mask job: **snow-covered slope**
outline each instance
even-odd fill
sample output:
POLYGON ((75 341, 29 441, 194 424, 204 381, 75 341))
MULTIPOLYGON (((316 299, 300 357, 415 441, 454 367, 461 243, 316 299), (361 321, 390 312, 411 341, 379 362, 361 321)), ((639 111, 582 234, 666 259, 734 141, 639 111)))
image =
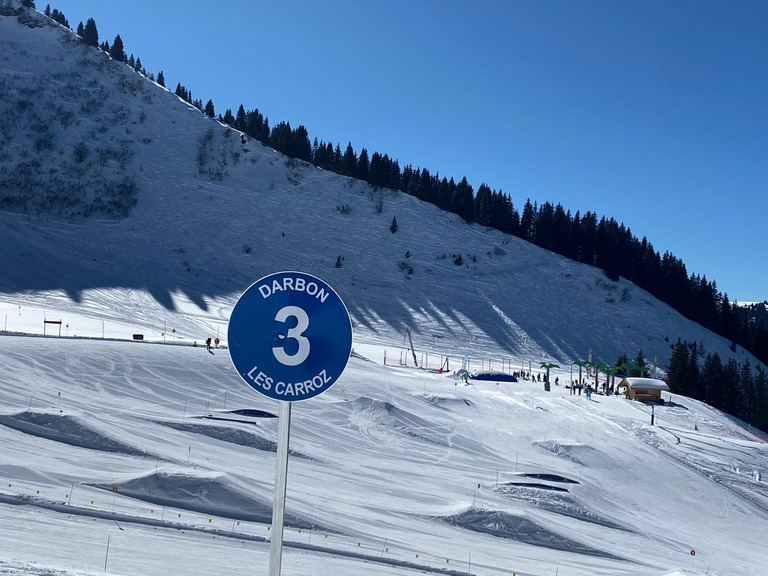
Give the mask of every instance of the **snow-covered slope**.
POLYGON ((177 328, 176 336, 193 341, 221 328, 238 295, 257 278, 277 270, 297 269, 322 277, 336 289, 349 307, 358 339, 384 343, 401 342, 408 328, 418 348, 434 353, 476 355, 479 350, 534 363, 586 359, 590 347, 596 360, 612 364, 621 353, 633 358, 639 350, 663 367, 677 338, 698 342, 725 358, 731 355, 727 342, 687 320, 628 281, 610 282, 599 269, 571 261, 499 232, 463 223, 459 218, 409 196, 339 176, 287 158, 224 127, 104 53, 80 44, 72 33, 55 24, 29 27, 13 16, 0 16, 0 100, 3 141, 0 189, 5 211, 0 212, 0 298, 8 303, 33 305, 64 318, 71 309, 105 321, 118 321, 130 311, 132 323, 149 332, 160 323, 177 328), (398 220, 398 232, 389 232, 393 216, 398 220))
MULTIPOLYGON (((694 574, 758 576, 767 565, 768 491, 764 479, 768 461, 766 440, 696 401, 675 396, 654 411, 655 425, 650 425, 651 408, 619 397, 572 395, 560 385, 547 394, 539 384, 482 382, 464 386, 450 375, 381 365, 382 348, 357 346, 372 361, 354 357, 339 382, 325 394, 293 406, 283 573, 325 575, 452 573, 593 576, 694 574)), ((0 385, 0 574, 84 574, 107 573, 152 575, 238 572, 267 573, 275 460, 278 406, 245 386, 232 368, 227 350, 136 342, 1 336, 4 362, 0 385)))

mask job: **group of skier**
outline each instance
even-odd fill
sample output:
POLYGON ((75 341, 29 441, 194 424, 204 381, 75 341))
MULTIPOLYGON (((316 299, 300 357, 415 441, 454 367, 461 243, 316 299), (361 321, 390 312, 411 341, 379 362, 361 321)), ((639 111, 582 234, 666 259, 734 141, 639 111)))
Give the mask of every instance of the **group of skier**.
POLYGON ((581 395, 583 389, 584 389, 587 400, 590 400, 592 395, 592 388, 591 384, 585 384, 577 380, 573 380, 569 388, 571 396, 576 394, 581 395))

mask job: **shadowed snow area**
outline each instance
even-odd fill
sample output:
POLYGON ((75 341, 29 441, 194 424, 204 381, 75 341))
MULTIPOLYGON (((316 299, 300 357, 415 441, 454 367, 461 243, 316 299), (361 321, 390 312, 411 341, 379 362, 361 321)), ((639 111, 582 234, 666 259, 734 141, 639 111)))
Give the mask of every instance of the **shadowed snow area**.
POLYGON ((147 453, 104 435, 84 425, 75 418, 67 415, 27 412, 23 412, 12 415, 0 415, 0 425, 34 436, 90 450, 118 453, 135 456, 145 456, 147 453))
POLYGON ((540 547, 606 558, 620 558, 615 555, 568 538, 554 532, 526 518, 498 511, 472 509, 459 514, 441 518, 446 523, 470 530, 487 534, 500 538, 510 539, 540 547))
POLYGON ((522 502, 526 502, 534 505, 538 508, 579 520, 594 523, 609 528, 620 530, 625 529, 622 525, 608 519, 603 518, 586 509, 572 497, 567 494, 568 490, 564 488, 542 484, 514 483, 506 483, 496 488, 497 492, 522 502), (543 493, 542 491, 549 491, 554 493, 543 493))
MULTIPOLYGON (((120 494, 157 505, 199 512, 204 514, 221 516, 229 518, 269 524, 272 519, 272 501, 264 501, 242 493, 228 484, 222 477, 197 477, 180 474, 152 474, 144 477, 121 482, 119 489, 120 494)), ((312 523, 294 516, 286 515, 286 523, 300 528, 309 528, 312 523)), ((114 484, 89 484, 95 488, 112 491, 114 484)), ((324 527, 317 526, 321 531, 324 527)))
MULTIPOLYGON (((236 444, 242 446, 273 453, 277 451, 277 442, 267 439, 247 431, 229 427, 205 425, 174 421, 163 421, 159 424, 181 431, 199 434, 215 439, 236 444)), ((289 449, 289 455, 295 457, 309 460, 313 460, 314 458, 296 451, 289 449)))
POLYGON ((550 452, 561 458, 580 465, 589 466, 590 463, 599 461, 606 456, 602 455, 594 448, 590 446, 581 444, 569 444, 565 442, 549 441, 534 442, 534 446, 550 452))
POLYGON ((531 478, 558 483, 573 484, 578 484, 577 481, 554 474, 540 473, 529 473, 520 475, 524 477, 531 478))

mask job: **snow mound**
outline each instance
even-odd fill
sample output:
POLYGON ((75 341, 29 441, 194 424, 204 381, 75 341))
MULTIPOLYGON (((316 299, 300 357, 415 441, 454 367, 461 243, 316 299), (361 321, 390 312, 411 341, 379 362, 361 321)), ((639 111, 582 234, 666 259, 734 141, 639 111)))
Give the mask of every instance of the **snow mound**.
MULTIPOLYGON (((252 448, 262 451, 276 453, 277 449, 277 444, 273 441, 248 431, 242 430, 232 427, 204 424, 169 421, 162 421, 157 423, 173 429, 184 432, 189 432, 202 435, 207 437, 241 446, 252 448)), ((310 460, 318 460, 315 458, 293 450, 289 450, 289 455, 295 457, 310 460)))
POLYGON ((538 509, 557 514, 570 518, 607 528, 625 531, 631 531, 626 526, 601 516, 591 511, 576 498, 570 494, 566 488, 544 484, 507 482, 495 488, 495 492, 520 502, 534 505, 538 509))
POLYGON ((404 410, 387 401, 373 399, 369 397, 362 396, 345 404, 352 410, 351 425, 369 436, 373 429, 393 430, 408 437, 444 446, 449 446, 448 437, 454 431, 445 426, 437 424, 404 410))
POLYGON ((598 464, 604 460, 604 455, 598 450, 590 446, 575 443, 571 444, 554 441, 539 441, 532 444, 540 448, 568 461, 586 466, 592 463, 598 464))
POLYGON ((29 412, 22 412, 14 415, 0 415, 0 424, 23 433, 77 447, 114 453, 120 453, 135 456, 146 456, 145 452, 106 436, 88 427, 72 416, 53 414, 29 412))
POLYGON ((467 407, 471 408, 475 406, 471 400, 465 398, 453 397, 429 396, 418 396, 422 399, 436 407, 448 410, 466 409, 467 407))
MULTIPOLYGON (((157 473, 120 482, 119 494, 159 506, 184 509, 210 515, 220 516, 233 519, 270 524, 272 520, 272 508, 271 503, 251 494, 246 494, 229 485, 224 477, 200 477, 183 474, 171 474, 157 473)), ((300 528, 308 528, 313 525, 321 530, 317 523, 286 513, 285 524, 300 528)), ((95 483, 87 485, 96 488, 112 491, 114 484, 95 483)))
POLYGON ((471 509, 458 514, 436 518, 451 525, 501 538, 514 540, 535 546, 605 558, 617 558, 616 556, 556 533, 541 525, 529 519, 499 511, 491 510, 471 509))

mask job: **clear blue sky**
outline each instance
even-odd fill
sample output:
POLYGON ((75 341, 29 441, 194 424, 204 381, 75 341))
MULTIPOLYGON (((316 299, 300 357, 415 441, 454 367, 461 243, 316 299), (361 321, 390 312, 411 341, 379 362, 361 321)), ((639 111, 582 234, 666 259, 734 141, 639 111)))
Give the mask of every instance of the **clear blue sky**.
POLYGON ((508 193, 519 210, 527 200, 560 203, 572 212, 589 210, 625 223, 639 239, 645 235, 661 254, 668 250, 685 262, 688 271, 716 281, 719 290, 742 302, 768 299, 768 4, 765 0, 644 2, 531 0, 421 1, 305 0, 264 2, 256 0, 165 2, 105 2, 101 0, 57 0, 50 5, 64 12, 73 28, 93 16, 102 41, 121 35, 127 53, 139 56, 148 72, 162 71, 171 90, 180 81, 196 99, 213 100, 216 111, 259 108, 271 121, 305 125, 311 137, 388 154, 395 159, 458 180, 465 175, 476 190, 482 182, 508 193))

